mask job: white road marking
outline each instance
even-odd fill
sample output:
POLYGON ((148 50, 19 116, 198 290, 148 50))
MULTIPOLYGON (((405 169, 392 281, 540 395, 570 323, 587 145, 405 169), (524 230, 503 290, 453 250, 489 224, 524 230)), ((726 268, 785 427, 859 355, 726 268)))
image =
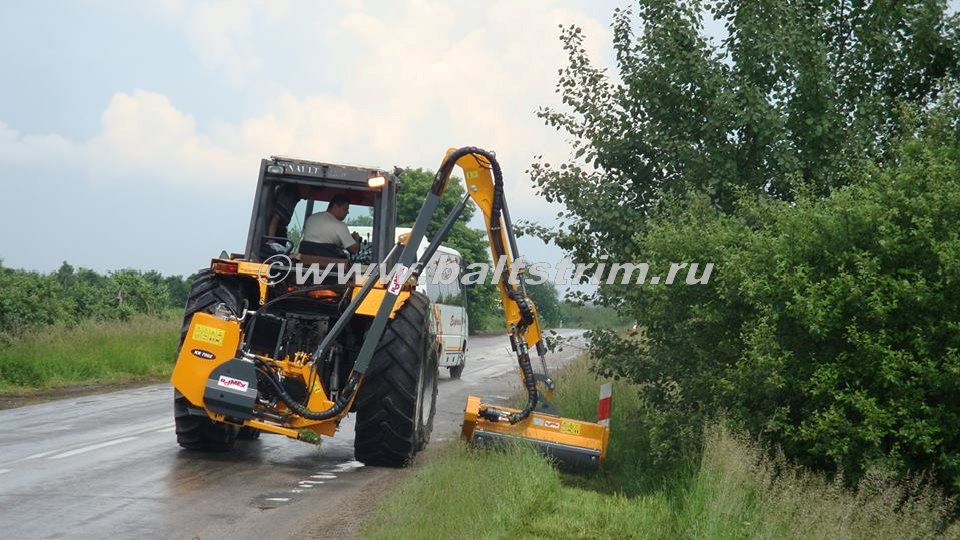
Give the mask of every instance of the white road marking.
MULTIPOLYGON (((175 423, 169 420, 158 423, 154 423, 151 425, 129 433, 127 438, 118 442, 124 442, 128 439, 130 440, 135 439, 134 435, 145 433, 152 431, 158 433, 175 432, 175 423)), ((56 449, 37 453, 6 463, 0 463, 0 465, 10 465, 16 463, 43 458, 60 453, 63 449, 56 449)), ((49 459, 59 459, 66 456, 57 456, 49 459)), ((106 446, 117 443, 112 442, 106 446)))
POLYGON ((350 460, 352 461, 345 462, 338 465, 335 469, 335 471, 340 472, 344 472, 348 470, 364 467, 364 463, 354 460, 350 460))
POLYGON ((311 478, 322 479, 335 479, 336 477, 335 475, 329 474, 316 474, 311 476, 311 478))
POLYGON ((0 474, 4 474, 12 471, 10 470, 12 469, 0 469, 0 474))
POLYGON ((269 497, 264 499, 267 501, 278 502, 286 502, 290 500, 289 498, 275 497, 269 497))
POLYGON ((322 484, 326 483, 324 481, 312 480, 305 480, 300 482, 300 484, 309 484, 313 485, 318 484, 322 484))
POLYGON ((115 439, 92 445, 75 449, 70 451, 55 455, 46 459, 60 459, 73 456, 111 446, 131 441, 137 439, 137 437, 124 437, 126 438, 115 439))
POLYGON ((132 435, 167 428, 175 425, 174 421, 163 421, 165 422, 153 423, 146 425, 140 427, 134 431, 131 432, 127 435, 132 435))
POLYGON ((41 458, 58 452, 60 450, 51 450, 47 451, 38 453, 25 457, 20 461, 24 461, 41 458))

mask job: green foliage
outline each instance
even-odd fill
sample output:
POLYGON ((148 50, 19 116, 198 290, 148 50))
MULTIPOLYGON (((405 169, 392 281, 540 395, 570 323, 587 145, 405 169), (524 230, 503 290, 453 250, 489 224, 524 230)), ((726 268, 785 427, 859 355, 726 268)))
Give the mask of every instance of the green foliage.
POLYGON ((55 273, 45 274, 0 267, 0 341, 7 341, 29 329, 55 324, 71 326, 88 319, 102 320, 127 318, 135 314, 157 315, 170 308, 181 308, 185 303, 190 286, 190 281, 179 276, 163 276, 154 271, 119 270, 108 275, 101 275, 89 269, 76 269, 65 261, 55 273))
MULTIPOLYGON (((758 443, 717 423, 697 435, 704 451, 694 454, 674 456, 672 467, 651 460, 647 447, 650 408, 638 396, 635 388, 623 382, 614 384, 610 442, 607 458, 599 472, 591 476, 560 475, 541 457, 520 446, 495 453, 470 451, 460 444, 442 449, 440 455, 407 479, 380 506, 364 531, 364 538, 692 538, 814 538, 821 539, 872 538, 883 539, 957 537, 960 525, 950 522, 951 501, 916 477, 902 481, 872 472, 854 491, 778 456, 771 458, 758 443)), ((568 417, 590 418, 595 412, 599 380, 591 372, 589 359, 582 357, 557 372, 557 403, 568 417)))
POLYGON ((124 321, 100 321, 86 320, 72 327, 57 324, 30 329, 6 344, 0 352, 0 392, 9 393, 81 384, 107 383, 137 380, 153 380, 170 375, 178 345, 180 313, 157 316, 135 315, 124 321))
POLYGON ((404 539, 427 538, 449 539, 468 538, 513 538, 509 530, 519 525, 516 519, 538 513, 543 501, 555 498, 560 486, 558 473, 528 445, 509 446, 500 452, 471 449, 460 443, 446 447, 389 496, 364 527, 364 538, 404 539))
MULTIPOLYGON (((399 226, 412 226, 418 215, 419 211, 434 180, 434 173, 418 168, 404 170, 399 179, 399 190, 397 198, 397 221, 399 226)), ((461 200, 465 193, 462 180, 452 175, 446 189, 427 229, 427 236, 431 237, 437 232, 447 216, 461 200)), ((465 208, 461 218, 464 225, 474 216, 475 207, 469 203, 465 208)))
POLYGON ((542 228, 536 232, 572 252, 578 261, 595 260, 600 253, 624 262, 639 256, 629 239, 665 195, 681 196, 691 190, 705 194, 712 205, 731 212, 739 189, 791 201, 802 188, 821 196, 850 181, 849 171, 886 155, 889 141, 901 132, 900 106, 906 102, 922 110, 940 94, 943 78, 957 78, 960 25, 956 16, 947 17, 945 1, 869 2, 835 1, 763 2, 641 0, 633 9, 616 10, 612 27, 619 82, 590 62, 580 27, 566 27, 561 35, 569 65, 561 70, 557 89, 569 111, 542 109, 539 116, 572 139, 574 159, 557 167, 541 160, 529 171, 540 192, 549 200, 565 204, 560 231, 542 228), (704 36, 702 19, 704 12, 724 23, 729 37, 717 44, 704 36))
POLYGON ((561 312, 562 326, 568 328, 582 328, 586 329, 601 328, 608 329, 622 327, 629 322, 616 310, 607 306, 581 304, 565 301, 561 303, 561 312))
POLYGON ((645 262, 658 269, 676 262, 716 263, 710 285, 635 286, 601 285, 595 300, 642 324, 647 331, 632 339, 598 331, 592 341, 604 372, 639 382, 646 402, 657 409, 653 453, 664 455, 697 445, 696 433, 709 417, 724 411, 756 436, 775 441, 804 464, 841 470, 853 482, 873 466, 897 473, 930 470, 951 492, 960 493, 960 441, 958 307, 955 293, 960 265, 960 184, 957 87, 960 22, 943 1, 871 2, 717 2, 642 0, 634 9, 615 12, 613 29, 618 79, 590 64, 579 27, 566 28, 561 36, 569 61, 557 85, 568 111, 541 109, 542 119, 571 137, 574 158, 558 167, 538 161, 530 174, 545 198, 565 204, 560 231, 534 226, 530 230, 570 252, 576 261, 645 262), (703 35, 704 13, 725 23, 728 37, 716 43, 703 35))
POLYGON ((626 309, 646 326, 648 338, 637 343, 608 333, 594 339, 604 372, 642 383, 644 396, 677 425, 696 426, 720 410, 755 433, 779 444, 804 464, 841 470, 853 481, 873 466, 897 473, 931 471, 951 492, 960 492, 960 400, 960 307, 955 290, 960 279, 960 141, 957 136, 954 109, 935 113, 920 136, 906 140, 886 165, 867 168, 853 184, 822 198, 801 195, 793 205, 744 195, 729 216, 719 213, 703 198, 676 202, 653 217, 638 240, 652 264, 668 261, 713 261, 717 269, 709 285, 633 288, 621 292, 626 309))
POLYGON ((528 294, 536 305, 543 327, 590 328, 610 328, 623 326, 626 322, 614 309, 602 306, 579 304, 561 300, 555 284, 545 281, 535 285, 527 284, 526 289, 528 294))
POLYGON ((361 215, 351 216, 346 219, 345 224, 351 227, 356 226, 373 226, 373 216, 368 214, 369 215, 361 215))
POLYGON ((555 284, 545 281, 535 285, 527 285, 526 290, 528 295, 533 301, 536 306, 541 323, 545 327, 551 327, 559 325, 563 318, 562 306, 555 284))
MULTIPOLYGON (((412 226, 415 221, 429 189, 433 182, 434 174, 422 169, 406 169, 400 177, 400 189, 397 196, 397 226, 412 226)), ((476 263, 490 263, 489 248, 485 232, 469 228, 466 224, 474 214, 475 206, 469 202, 459 219, 452 228, 443 244, 458 251, 461 255, 465 265, 476 263)), ((499 313, 497 288, 492 284, 486 282, 467 286, 467 308, 471 332, 493 328, 501 325, 502 318, 499 313)), ((427 230, 427 238, 433 238, 445 219, 463 197, 465 193, 462 180, 451 177, 440 203, 432 218, 427 230)))
MULTIPOLYGON (((302 241, 303 235, 302 228, 294 224, 292 224, 287 226, 287 237, 292 244, 294 250, 299 249, 300 242, 302 241)), ((189 293, 189 288, 187 292, 189 293)))

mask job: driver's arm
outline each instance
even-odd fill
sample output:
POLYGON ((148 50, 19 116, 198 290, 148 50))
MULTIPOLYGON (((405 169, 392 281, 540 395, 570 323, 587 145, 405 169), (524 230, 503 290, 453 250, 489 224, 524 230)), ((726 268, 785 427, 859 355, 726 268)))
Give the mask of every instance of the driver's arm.
POLYGON ((360 244, 358 236, 359 235, 351 234, 348 228, 345 224, 340 223, 340 228, 338 232, 338 235, 343 248, 351 254, 354 254, 358 252, 360 244))

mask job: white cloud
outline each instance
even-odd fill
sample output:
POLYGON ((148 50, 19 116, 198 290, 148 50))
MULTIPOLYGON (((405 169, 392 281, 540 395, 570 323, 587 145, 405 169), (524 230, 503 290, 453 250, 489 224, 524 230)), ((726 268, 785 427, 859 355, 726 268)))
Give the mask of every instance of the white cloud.
POLYGON ((185 14, 186 32, 191 44, 204 62, 223 70, 225 77, 233 84, 242 86, 247 79, 256 75, 261 66, 259 59, 249 48, 243 45, 249 41, 251 35, 253 14, 249 5, 237 2, 218 1, 197 4, 185 14))
POLYGON ((558 104, 554 91, 557 69, 566 63, 558 38, 558 25, 576 23, 585 29, 594 59, 602 59, 609 32, 602 24, 582 12, 547 1, 515 2, 500 1, 451 7, 447 3, 415 0, 372 11, 359 2, 345 2, 335 21, 327 13, 300 6, 224 2, 182 3, 172 0, 157 0, 153 9, 180 20, 185 35, 199 57, 221 75, 237 84, 278 89, 254 117, 201 126, 189 111, 180 110, 168 96, 146 90, 115 93, 102 115, 99 133, 85 141, 70 141, 58 135, 23 135, 0 123, 0 161, 55 155, 61 160, 80 164, 101 177, 130 178, 181 185, 214 185, 254 176, 259 158, 271 154, 293 155, 326 161, 435 168, 448 146, 475 145, 495 150, 503 163, 510 197, 529 201, 533 191, 523 173, 534 155, 541 154, 554 161, 567 155, 563 139, 534 116, 537 106, 558 104), (314 34, 313 49, 279 52, 299 55, 304 69, 338 69, 338 86, 298 95, 289 89, 293 73, 265 71, 253 37, 269 30, 286 27, 314 34))
POLYGON ((120 93, 114 95, 102 116, 100 134, 84 144, 85 155, 98 176, 129 177, 145 176, 178 184, 202 181, 227 181, 245 172, 242 149, 229 148, 199 132, 194 118, 178 110, 165 95, 138 90, 131 95, 120 93))
POLYGON ((34 163, 40 166, 45 163, 70 163, 76 160, 77 151, 76 147, 72 142, 57 134, 37 135, 22 134, 0 121, 0 162, 29 164, 34 163))

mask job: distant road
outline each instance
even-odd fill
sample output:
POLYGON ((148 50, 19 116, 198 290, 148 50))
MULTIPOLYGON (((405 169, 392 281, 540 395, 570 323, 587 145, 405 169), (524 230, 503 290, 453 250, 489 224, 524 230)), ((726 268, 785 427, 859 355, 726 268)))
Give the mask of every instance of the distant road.
MULTIPOLYGON (((258 441, 239 441, 236 451, 228 454, 206 454, 183 451, 176 445, 172 414, 172 390, 168 383, 130 390, 76 398, 0 411, 0 537, 15 539, 50 538, 159 538, 212 539, 349 537, 355 534, 357 525, 370 509, 372 500, 397 476, 397 470, 362 466, 353 460, 353 415, 344 420, 336 437, 324 440, 319 448, 283 437, 264 434, 258 441)), ((466 368, 460 380, 451 380, 442 368, 432 442, 458 437, 466 395, 510 396, 521 388, 506 336, 470 338, 466 368)), ((548 357, 553 368, 578 354, 578 347, 568 347, 561 353, 548 357)), ((559 335, 579 341, 582 330, 560 330, 559 335)))

